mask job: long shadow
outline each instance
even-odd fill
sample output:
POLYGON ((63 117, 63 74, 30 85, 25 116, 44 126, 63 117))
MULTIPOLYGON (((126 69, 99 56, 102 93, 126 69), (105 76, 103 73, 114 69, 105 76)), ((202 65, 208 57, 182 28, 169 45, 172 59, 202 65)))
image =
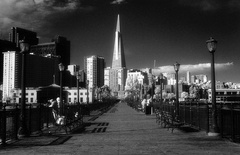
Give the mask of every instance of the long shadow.
POLYGON ((26 148, 38 146, 58 145, 65 143, 68 140, 73 136, 67 135, 49 135, 47 136, 43 136, 31 137, 27 137, 13 142, 9 143, 4 146, 1 146, 1 149, 8 150, 6 149, 11 149, 26 148))

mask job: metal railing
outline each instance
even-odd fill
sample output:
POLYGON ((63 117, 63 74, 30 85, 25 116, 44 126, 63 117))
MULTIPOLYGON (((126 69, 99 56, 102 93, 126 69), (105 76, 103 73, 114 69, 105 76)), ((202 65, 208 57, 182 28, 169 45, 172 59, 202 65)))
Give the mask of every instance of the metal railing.
MULTIPOLYGON (((1 107, 0 108, 0 144, 5 145, 7 141, 12 140, 17 140, 18 138, 18 131, 21 124, 20 125, 20 121, 21 107, 20 106, 16 104, 12 106, 7 105, 0 103, 1 107)), ((39 103, 37 104, 33 104, 37 106, 33 106, 32 104, 27 104, 26 107, 26 121, 28 132, 31 134, 41 132, 52 127, 55 123, 52 112, 52 108, 51 108, 46 104, 39 103)), ((99 110, 101 111, 105 111, 118 102, 118 100, 108 100, 110 101, 102 102, 97 102, 89 104, 77 104, 65 105, 64 112, 64 113, 66 117, 74 120, 76 116, 75 115, 77 111, 78 113, 78 118, 81 122, 83 125, 83 115, 89 115, 91 111, 99 110)))
MULTIPOLYGON (((191 102, 187 101, 189 102, 181 102, 180 104, 178 120, 184 124, 199 130, 203 130, 207 132, 208 133, 210 128, 212 125, 212 108, 211 103, 197 102, 198 101, 191 102)), ((225 138, 229 138, 233 141, 236 142, 240 142, 240 103, 234 102, 223 102, 217 104, 217 123, 221 133, 221 136, 225 138)), ((155 107, 159 109, 167 112, 174 115, 175 111, 176 107, 175 107, 174 103, 164 102, 161 106, 160 103, 154 103, 155 107)))
MULTIPOLYGON (((7 141, 12 140, 17 140, 18 138, 18 131, 21 124, 20 123, 20 106, 17 105, 13 106, 9 106, 3 105, 1 110, 0 111, 0 141, 2 145, 6 144, 7 141)), ((38 104, 37 106, 33 106, 30 104, 26 106, 26 121, 28 132, 29 134, 33 134, 36 132, 41 132, 46 129, 52 127, 55 122, 55 121, 52 114, 52 110, 50 107, 46 106, 43 104, 38 104)), ((80 105, 73 105, 69 106, 65 106, 65 115, 72 115, 76 113, 77 111, 80 115, 82 113, 80 105)), ((82 115, 81 115, 77 117, 79 118, 78 119, 82 120, 82 115)))

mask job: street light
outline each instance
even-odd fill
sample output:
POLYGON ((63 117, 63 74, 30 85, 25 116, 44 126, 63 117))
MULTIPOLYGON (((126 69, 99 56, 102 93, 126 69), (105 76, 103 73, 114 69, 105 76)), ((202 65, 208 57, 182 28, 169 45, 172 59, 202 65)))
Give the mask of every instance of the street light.
POLYGON ((26 61, 25 63, 26 54, 28 54, 30 46, 30 44, 24 39, 20 41, 19 40, 20 46, 21 52, 20 52, 22 55, 22 65, 21 86, 21 113, 20 117, 21 121, 21 125, 18 132, 19 137, 22 137, 29 136, 29 134, 26 123, 26 92, 25 81, 26 83, 25 76, 26 73, 25 70, 26 61))
POLYGON ((215 51, 217 46, 217 42, 214 38, 210 37, 210 39, 206 41, 207 47, 211 55, 211 87, 212 103, 212 125, 210 133, 207 134, 210 136, 218 136, 219 134, 219 128, 217 122, 217 115, 216 100, 215 83, 215 70, 214 53, 215 51))
POLYGON ((161 72, 159 76, 160 80, 160 103, 162 106, 162 86, 163 74, 161 72))
POLYGON ((176 106, 177 118, 179 115, 179 98, 178 83, 178 72, 180 68, 180 65, 177 61, 174 65, 174 69, 176 73, 175 77, 176 75, 176 106))
POLYGON ((63 93, 62 95, 63 91, 63 80, 62 82, 63 78, 62 76, 64 75, 62 75, 65 67, 64 66, 61 62, 59 65, 60 75, 60 115, 63 115, 63 107, 64 109, 63 104, 63 93))
POLYGON ((76 72, 77 84, 77 102, 79 105, 79 80, 81 76, 79 72, 79 71, 76 72))
POLYGON ((89 81, 88 79, 86 83, 87 87, 87 106, 89 103, 89 89, 88 91, 89 87, 89 81))

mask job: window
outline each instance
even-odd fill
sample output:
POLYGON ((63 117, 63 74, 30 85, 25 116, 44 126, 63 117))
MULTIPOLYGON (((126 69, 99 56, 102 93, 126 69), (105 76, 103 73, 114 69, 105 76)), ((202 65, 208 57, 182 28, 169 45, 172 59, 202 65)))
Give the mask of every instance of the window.
POLYGON ((69 94, 70 95, 71 95, 70 91, 69 94))
POLYGON ((69 102, 71 102, 71 98, 69 98, 69 102))
POLYGON ((75 95, 77 95, 76 91, 74 94, 75 95))
POLYGON ((83 95, 83 93, 80 93, 80 95, 83 95))
POLYGON ((31 93, 32 96, 34 96, 34 93, 31 93))
POLYGON ((33 98, 30 98, 30 102, 33 103, 33 98))
POLYGON ((80 101, 81 102, 83 102, 83 98, 81 96, 80 101))

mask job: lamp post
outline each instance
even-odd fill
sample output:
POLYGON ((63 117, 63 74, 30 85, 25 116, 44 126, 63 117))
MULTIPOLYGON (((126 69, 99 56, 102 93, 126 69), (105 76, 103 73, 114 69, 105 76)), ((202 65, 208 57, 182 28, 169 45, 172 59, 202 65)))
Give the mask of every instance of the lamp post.
POLYGON ((21 113, 20 117, 21 121, 21 125, 18 132, 19 137, 22 137, 29 136, 29 135, 26 123, 26 92, 25 81, 26 83, 25 76, 26 72, 25 71, 25 67, 26 63, 25 61, 26 55, 29 51, 30 45, 25 39, 20 41, 19 40, 20 46, 21 52, 20 52, 22 55, 22 60, 21 81, 21 113))
POLYGON ((210 39, 206 41, 207 47, 211 55, 211 87, 212 103, 212 126, 210 131, 211 132, 207 134, 210 136, 218 136, 219 134, 219 128, 217 122, 217 115, 216 100, 215 83, 215 69, 214 54, 216 49, 217 43, 217 42, 214 38, 210 37, 210 39))
POLYGON ((88 91, 89 87, 89 81, 88 79, 86 83, 87 87, 87 106, 89 103, 89 89, 88 91))
POLYGON ((174 69, 176 73, 175 75, 176 77, 176 106, 177 118, 179 115, 179 97, 178 82, 178 72, 180 68, 180 65, 177 61, 174 65, 174 69))
POLYGON ((65 67, 64 66, 61 62, 59 65, 60 75, 60 115, 63 115, 64 111, 63 113, 64 106, 63 108, 63 80, 62 82, 63 78, 63 74, 62 76, 65 67))
POLYGON ((161 72, 159 76, 160 80, 160 103, 162 106, 162 84, 163 74, 161 72))
POLYGON ((79 105, 79 80, 81 76, 79 72, 77 70, 76 74, 77 82, 77 102, 79 105))

